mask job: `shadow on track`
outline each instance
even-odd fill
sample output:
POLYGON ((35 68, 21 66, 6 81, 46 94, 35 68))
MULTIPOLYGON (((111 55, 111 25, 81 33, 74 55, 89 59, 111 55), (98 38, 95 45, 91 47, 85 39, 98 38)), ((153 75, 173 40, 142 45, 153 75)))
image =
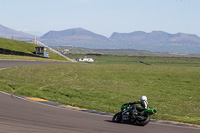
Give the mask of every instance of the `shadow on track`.
POLYGON ((140 126, 135 123, 131 122, 119 122, 121 123, 114 122, 111 120, 104 120, 104 121, 112 123, 119 124, 131 125, 139 127, 143 127, 145 126, 140 126))

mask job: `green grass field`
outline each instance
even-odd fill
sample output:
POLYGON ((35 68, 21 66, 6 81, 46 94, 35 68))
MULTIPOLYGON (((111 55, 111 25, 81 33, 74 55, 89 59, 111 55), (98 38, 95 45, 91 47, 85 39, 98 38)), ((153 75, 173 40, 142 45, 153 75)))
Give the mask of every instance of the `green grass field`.
MULTIPOLYGON (((141 58, 136 62, 129 62, 129 57, 115 57, 111 56, 109 57, 97 57, 105 59, 101 61, 99 59, 97 64, 92 64, 77 64, 55 65, 31 66, 25 66, 6 69, 0 71, 0 90, 11 93, 12 92, 19 95, 30 96, 42 98, 59 103, 72 105, 85 108, 114 113, 120 111, 121 105, 127 102, 135 101, 140 99, 141 95, 147 95, 150 107, 158 108, 158 113, 151 118, 166 120, 171 120, 189 123, 200 124, 200 88, 199 84, 200 78, 200 74, 199 59, 185 59, 165 58, 167 59, 159 58, 147 58, 141 57, 143 61, 151 64, 150 66, 140 62, 141 58), (121 62, 109 62, 115 60, 121 60, 121 62), (167 65, 161 62, 168 62, 167 65)), ((135 58, 131 58, 131 60, 136 60, 135 58)))
POLYGON ((95 60, 97 61, 92 64, 138 64, 138 63, 150 65, 158 65, 177 66, 194 66, 199 67, 200 65, 200 58, 173 58, 161 57, 157 57, 139 56, 116 56, 108 55, 98 56, 90 55, 90 56, 82 54, 81 55, 69 54, 68 57, 73 58, 73 59, 88 56, 86 57, 91 57, 95 60))
POLYGON ((158 52, 144 51, 140 50, 128 49, 125 50, 121 49, 106 49, 108 50, 104 49, 98 50, 96 48, 96 50, 80 48, 72 47, 51 47, 59 51, 65 51, 63 50, 67 49, 67 54, 79 54, 98 53, 104 55, 115 55, 116 57, 116 55, 120 56, 118 55, 125 56, 146 56, 163 57, 188 57, 193 58, 191 57, 195 58, 194 57, 200 58, 200 54, 194 54, 178 53, 170 53, 164 52, 166 53, 158 52))

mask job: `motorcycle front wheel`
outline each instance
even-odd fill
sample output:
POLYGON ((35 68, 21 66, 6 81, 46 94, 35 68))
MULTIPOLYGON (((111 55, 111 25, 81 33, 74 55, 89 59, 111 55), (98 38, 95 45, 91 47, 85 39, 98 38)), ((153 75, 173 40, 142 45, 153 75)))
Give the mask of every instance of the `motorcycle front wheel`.
POLYGON ((144 120, 136 120, 136 124, 140 126, 144 126, 149 123, 150 119, 150 116, 148 114, 144 114, 144 116, 143 114, 144 120))
POLYGON ((120 123, 122 119, 122 115, 120 111, 119 113, 115 114, 112 119, 113 123, 114 122, 120 123))

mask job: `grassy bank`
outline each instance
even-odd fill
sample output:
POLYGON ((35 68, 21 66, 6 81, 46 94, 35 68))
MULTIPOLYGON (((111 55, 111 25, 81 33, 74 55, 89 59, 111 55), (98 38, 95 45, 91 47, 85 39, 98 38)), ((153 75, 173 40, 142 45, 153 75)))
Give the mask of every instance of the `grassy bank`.
POLYGON ((199 84, 200 78, 200 67, 191 66, 163 65, 147 65, 137 62, 133 64, 86 64, 78 65, 74 64, 60 65, 27 66, 6 69, 0 71, 0 90, 8 92, 14 92, 19 95, 32 96, 46 99, 51 101, 97 110, 115 113, 120 111, 120 106, 124 103, 139 100, 141 95, 147 95, 150 106, 158 108, 158 113, 153 118, 159 119, 180 121, 190 123, 200 124, 200 100, 199 96, 200 92, 200 88, 199 84))
POLYGON ((34 48, 39 46, 32 43, 29 43, 21 41, 12 40, 10 39, 0 38, 0 48, 12 50, 14 51, 18 51, 32 54, 35 50, 36 49, 34 48))
POLYGON ((63 62, 70 62, 65 59, 61 57, 57 56, 56 56, 53 58, 48 59, 48 58, 33 57, 25 56, 10 55, 8 55, 0 54, 0 60, 3 59, 8 60, 6 59, 11 60, 26 60, 41 61, 48 61, 52 62, 50 61, 63 62))
MULTIPOLYGON (((12 40, 3 38, 0 38, 0 48, 7 49, 15 51, 18 51, 26 53, 33 54, 34 51, 35 53, 35 47, 36 47, 40 46, 32 43, 29 43, 21 41, 12 40)), ((66 62, 68 61, 64 58, 51 52, 50 53, 50 60, 48 59, 37 57, 30 57, 22 56, 8 55, 0 54, 0 59, 15 59, 30 60, 34 60, 51 61, 66 61, 66 62)))

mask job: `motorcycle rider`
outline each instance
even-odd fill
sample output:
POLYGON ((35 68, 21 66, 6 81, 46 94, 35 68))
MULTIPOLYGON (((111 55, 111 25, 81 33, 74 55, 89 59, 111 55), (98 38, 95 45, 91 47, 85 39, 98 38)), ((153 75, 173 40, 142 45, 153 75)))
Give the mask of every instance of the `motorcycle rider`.
POLYGON ((148 107, 147 97, 146 96, 142 96, 140 100, 139 101, 126 103, 121 106, 121 111, 115 114, 112 119, 113 122, 118 122, 116 123, 125 122, 132 122, 138 125, 143 126, 149 123, 150 119, 150 115, 151 115, 157 112, 157 109, 149 108, 148 107), (141 106, 136 105, 136 104, 140 104, 141 106))
POLYGON ((141 99, 139 101, 126 103, 123 105, 127 105, 128 107, 132 107, 132 111, 131 112, 133 111, 134 112, 140 111, 139 112, 143 111, 143 110, 148 108, 148 104, 147 97, 145 96, 141 96, 141 99), (141 106, 136 105, 136 104, 140 104, 141 106))

